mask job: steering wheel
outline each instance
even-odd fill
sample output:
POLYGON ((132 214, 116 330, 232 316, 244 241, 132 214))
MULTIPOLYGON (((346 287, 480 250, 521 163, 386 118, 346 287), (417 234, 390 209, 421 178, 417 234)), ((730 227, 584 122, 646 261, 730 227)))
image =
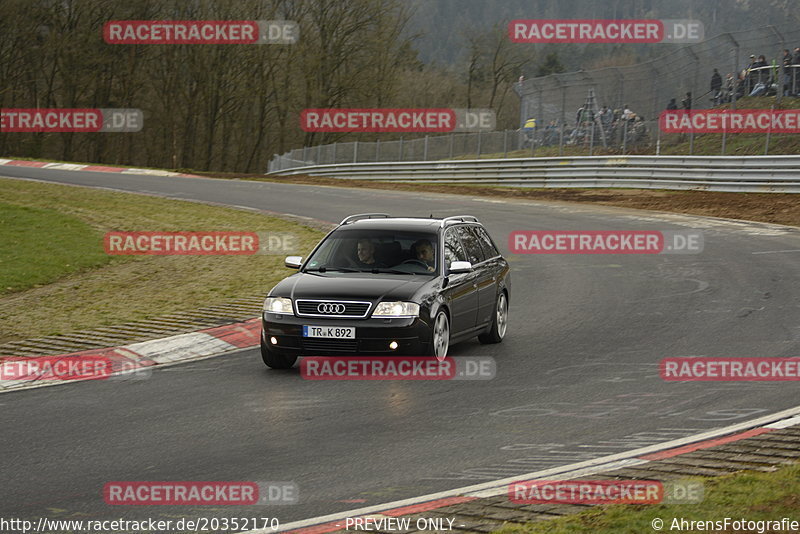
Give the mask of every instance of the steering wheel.
POLYGON ((427 270, 429 266, 428 265, 428 264, 421 260, 415 259, 408 259, 404 261, 400 264, 416 264, 423 267, 427 270))

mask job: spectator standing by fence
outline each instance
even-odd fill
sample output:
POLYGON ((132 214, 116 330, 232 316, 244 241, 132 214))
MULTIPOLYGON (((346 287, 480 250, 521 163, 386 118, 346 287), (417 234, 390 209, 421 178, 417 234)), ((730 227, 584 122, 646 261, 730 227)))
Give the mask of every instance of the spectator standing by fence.
POLYGON ((710 88, 712 95, 712 100, 715 106, 721 102, 722 96, 721 94, 722 80, 721 76, 716 68, 714 68, 710 84, 710 88))
POLYGON ((792 96, 796 96, 800 95, 800 47, 796 47, 794 51, 792 59, 792 83, 791 92, 792 96))
POLYGON ((782 96, 787 96, 790 92, 791 74, 792 55, 788 49, 784 49, 780 60, 781 68, 781 82, 782 86, 779 88, 782 92, 782 96))
POLYGON ((686 95, 682 101, 682 106, 684 110, 689 111, 692 109, 692 93, 687 91, 686 95))

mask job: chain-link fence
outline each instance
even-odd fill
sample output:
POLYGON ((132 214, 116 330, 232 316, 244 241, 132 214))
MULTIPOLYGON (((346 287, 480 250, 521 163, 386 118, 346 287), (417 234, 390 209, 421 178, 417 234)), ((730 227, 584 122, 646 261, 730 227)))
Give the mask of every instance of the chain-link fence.
POLYGON ((301 167, 319 165, 376 162, 429 161, 462 158, 504 158, 509 157, 619 155, 639 154, 646 155, 734 155, 761 155, 795 153, 796 136, 792 134, 746 133, 662 133, 658 120, 645 120, 637 116, 627 119, 612 115, 612 120, 605 121, 600 117, 574 125, 559 124, 555 120, 543 128, 429 136, 419 139, 382 142, 353 142, 307 147, 274 157, 269 166, 270 173, 301 167))
POLYGON ((785 94, 796 93, 800 70, 796 67, 784 72, 782 65, 782 50, 800 46, 800 28, 793 26, 783 27, 768 26, 744 31, 727 33, 699 43, 672 48, 664 43, 665 53, 656 59, 635 65, 557 74, 525 80, 514 87, 521 99, 520 124, 529 118, 535 118, 540 123, 555 120, 565 123, 574 122, 575 112, 586 103, 589 88, 594 88, 596 104, 600 107, 607 105, 611 110, 629 108, 645 119, 656 119, 661 111, 665 109, 672 98, 679 108, 690 92, 692 109, 703 109, 714 106, 718 91, 728 95, 733 99, 749 95, 760 81, 766 86, 764 93, 772 93, 779 98, 785 94), (765 55, 768 67, 746 73, 742 72, 755 63, 758 55, 765 55), (721 88, 712 90, 712 77, 715 69, 720 73, 721 88))
POLYGON ((274 157, 269 166, 270 173, 304 166, 346 163, 443 160, 464 157, 508 157, 611 154, 730 154, 735 144, 741 154, 769 154, 771 149, 779 154, 790 134, 663 134, 658 127, 658 116, 673 98, 675 108, 703 109, 728 103, 735 108, 737 99, 747 96, 775 96, 777 102, 784 96, 800 97, 800 66, 795 57, 791 67, 783 68, 782 50, 800 46, 800 28, 767 26, 750 30, 723 34, 700 43, 673 48, 657 59, 636 65, 558 74, 526 80, 514 86, 520 98, 520 129, 492 132, 458 133, 392 141, 338 143, 297 149, 274 157), (588 101, 591 88, 592 113, 577 113, 588 101), (751 68, 759 55, 765 55, 768 65, 751 68), (530 119, 535 119, 536 128, 522 128, 530 119), (719 74, 718 84, 711 79, 716 68, 719 74), (601 114, 593 113, 606 106, 609 110, 601 114))

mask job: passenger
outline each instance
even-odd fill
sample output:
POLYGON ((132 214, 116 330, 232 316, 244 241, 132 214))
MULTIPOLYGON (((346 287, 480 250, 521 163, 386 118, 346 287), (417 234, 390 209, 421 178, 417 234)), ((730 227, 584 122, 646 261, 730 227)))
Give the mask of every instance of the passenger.
POLYGON ((375 259, 375 245, 370 239, 359 239, 357 246, 357 252, 356 265, 360 268, 381 268, 386 266, 379 262, 375 259))

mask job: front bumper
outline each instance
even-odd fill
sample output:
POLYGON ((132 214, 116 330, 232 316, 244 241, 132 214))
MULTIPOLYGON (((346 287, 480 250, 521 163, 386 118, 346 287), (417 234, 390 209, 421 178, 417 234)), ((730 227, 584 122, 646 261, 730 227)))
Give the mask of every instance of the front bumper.
POLYGON ((408 356, 423 356, 427 354, 431 341, 432 327, 419 317, 407 318, 330 319, 311 318, 264 312, 262 316, 262 344, 271 351, 283 355, 306 356, 345 356, 364 355, 387 356, 401 355, 408 356), (302 329, 303 325, 356 327, 356 338, 346 340, 302 337, 302 329), (391 341, 398 342, 398 348, 393 350, 388 347, 391 341), (270 342, 270 337, 276 337, 277 345, 270 342))

